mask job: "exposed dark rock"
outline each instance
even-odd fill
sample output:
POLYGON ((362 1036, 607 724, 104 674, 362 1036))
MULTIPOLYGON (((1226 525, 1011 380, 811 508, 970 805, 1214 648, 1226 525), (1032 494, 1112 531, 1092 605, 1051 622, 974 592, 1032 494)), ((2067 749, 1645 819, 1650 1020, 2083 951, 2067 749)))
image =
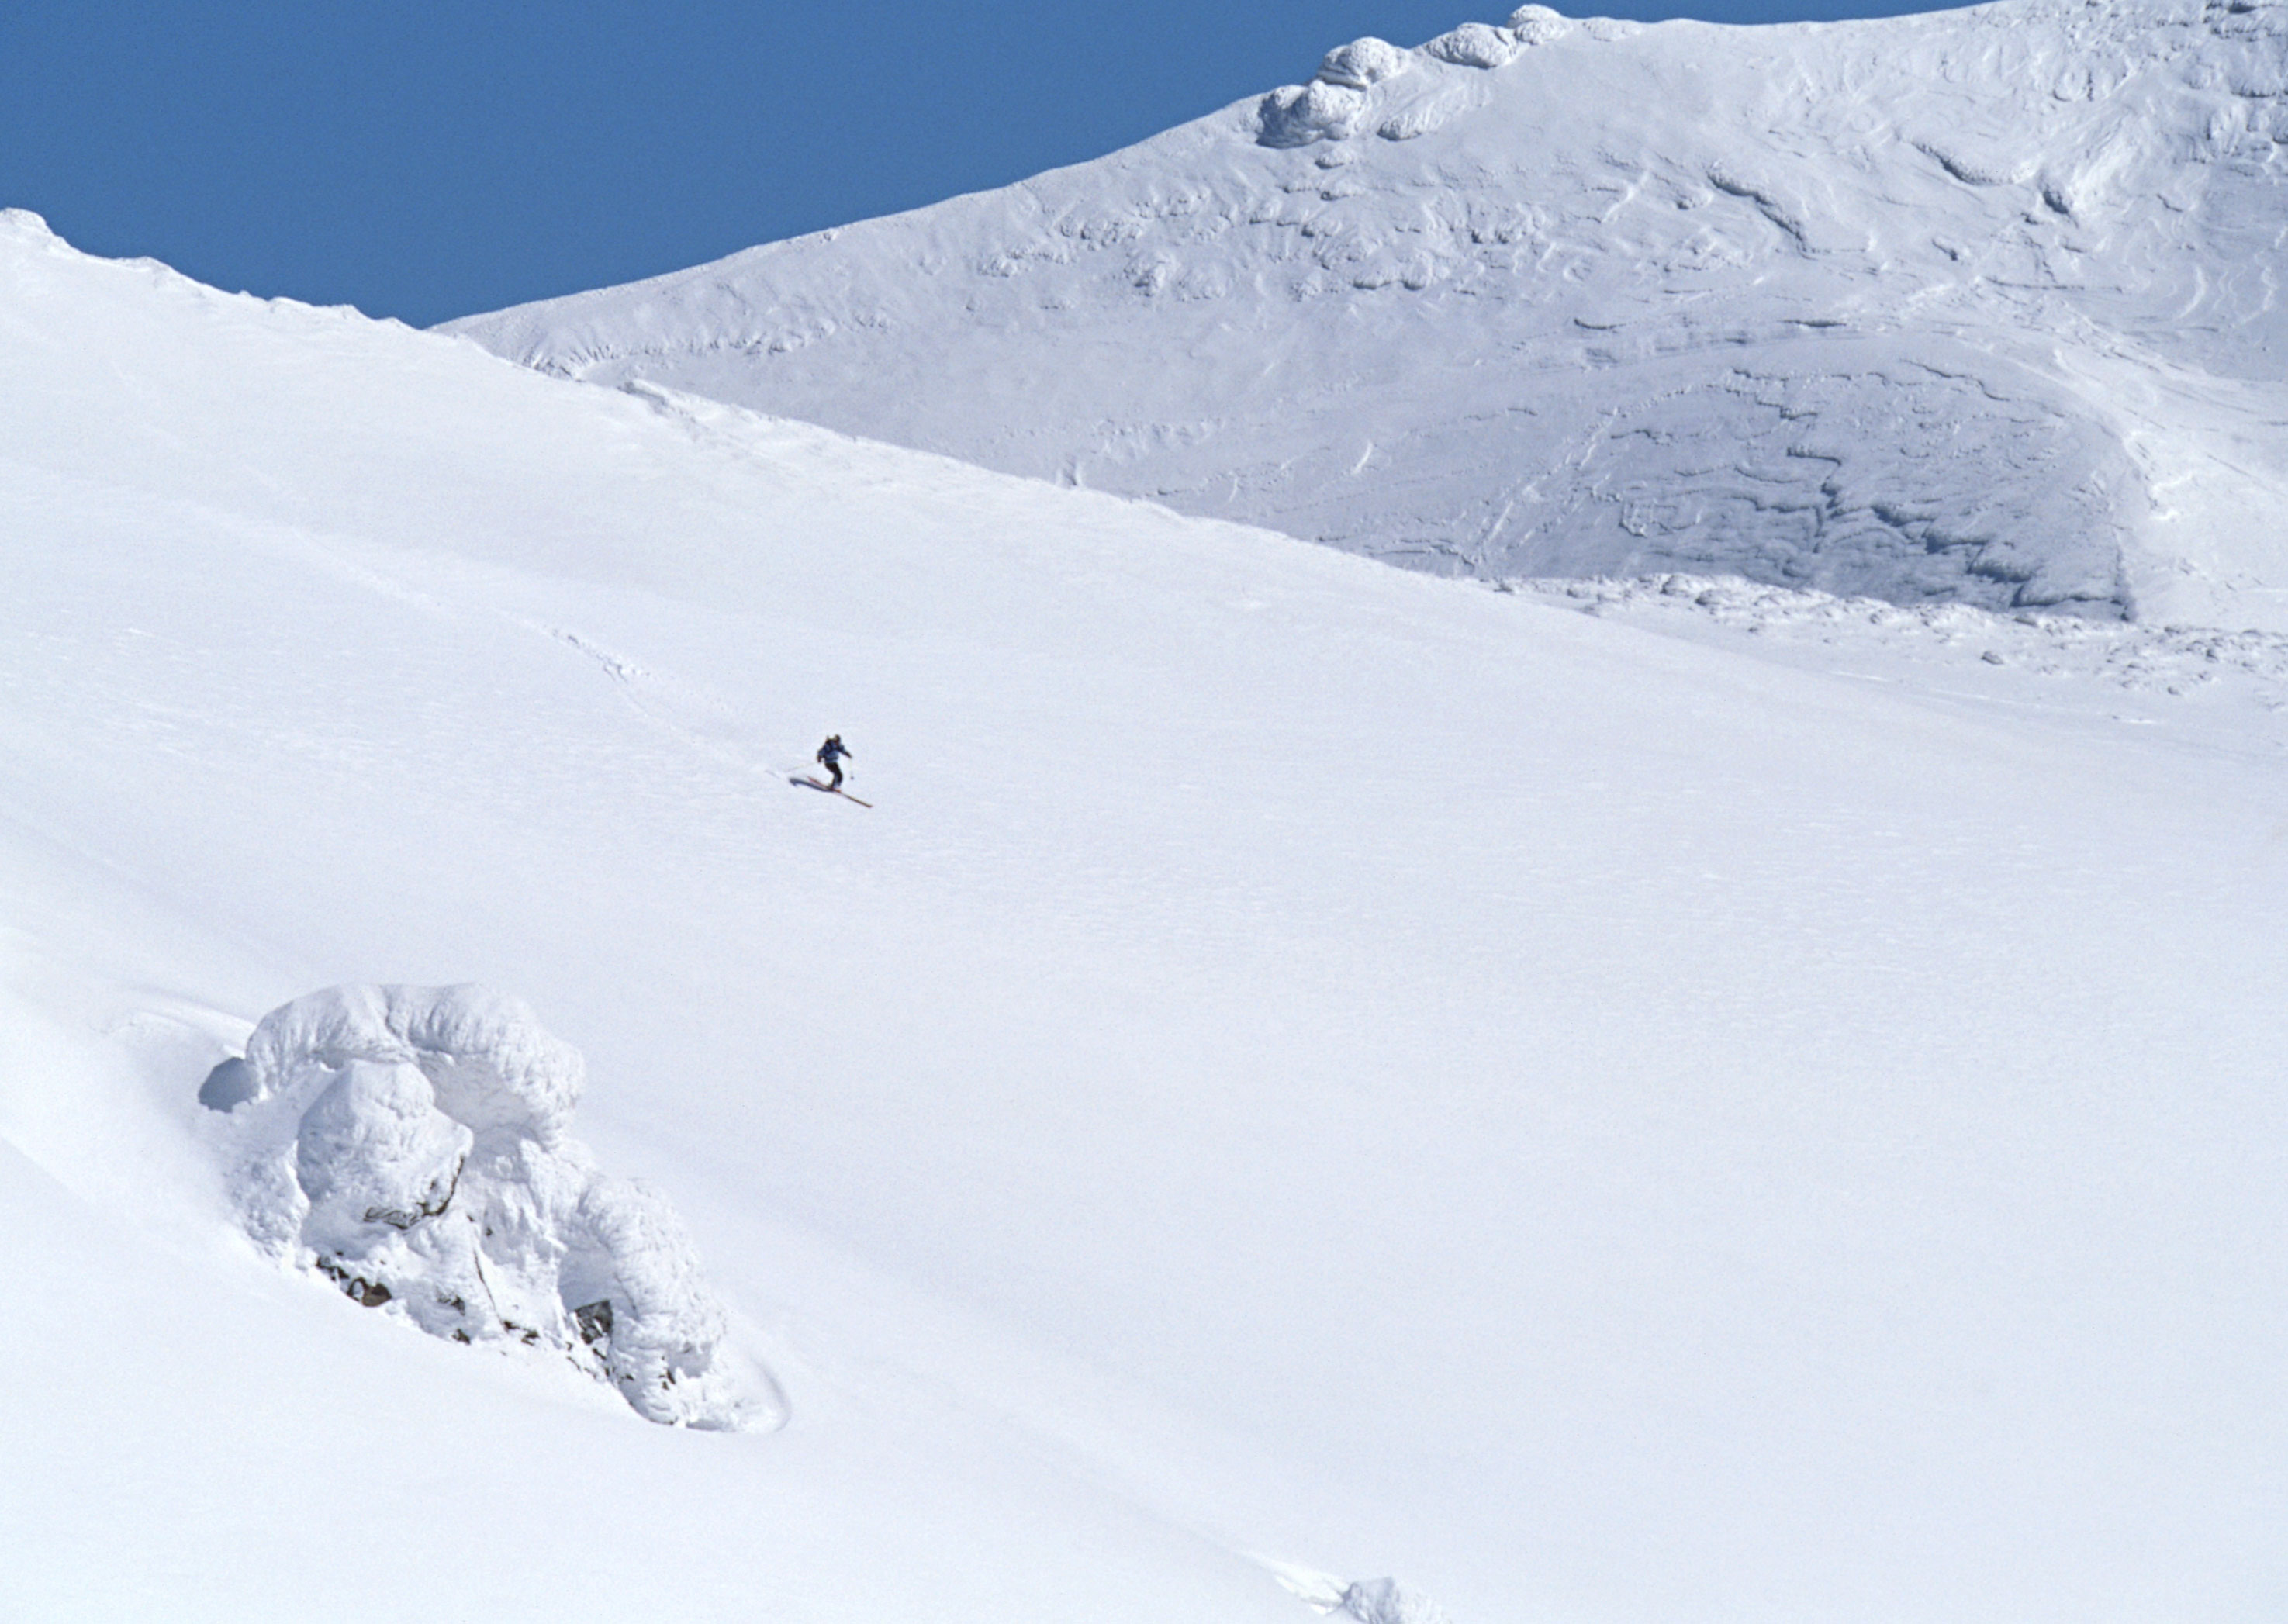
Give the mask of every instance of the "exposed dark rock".
POLYGON ((369 1280, 347 1269, 338 1260, 320 1256, 315 1263, 319 1271, 338 1284, 346 1295, 367 1308, 377 1308, 392 1300, 392 1293, 386 1285, 369 1280))
MULTIPOLYGON (((372 1207, 364 1209, 363 1218, 366 1223, 381 1223, 401 1231, 409 1230, 418 1221, 441 1215, 453 1200, 465 1161, 465 1157, 455 1164, 451 1176, 441 1193, 433 1191, 412 1210, 372 1207)), ((441 1299, 449 1301, 457 1307, 464 1306, 459 1298, 441 1299)))
POLYGON ((574 1309, 574 1315, 579 1335, 584 1343, 592 1345, 608 1340, 614 1326, 614 1312, 611 1302, 607 1298, 574 1309))

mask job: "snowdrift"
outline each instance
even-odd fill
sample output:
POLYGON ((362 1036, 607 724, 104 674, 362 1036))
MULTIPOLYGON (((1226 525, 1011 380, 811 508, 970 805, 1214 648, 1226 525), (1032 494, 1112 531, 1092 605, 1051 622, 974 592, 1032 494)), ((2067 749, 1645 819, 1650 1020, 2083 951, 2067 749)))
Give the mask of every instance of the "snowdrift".
POLYGON ((2273 293, 2278 240, 2288 225, 2288 9, 2267 0, 2013 0, 1924 17, 1755 28, 1567 20, 1539 5, 1406 49, 1370 38, 1334 50, 1315 75, 1103 159, 934 207, 754 250, 688 272, 448 324, 530 366, 600 383, 648 380, 1016 471, 1271 527, 1434 572, 1496 578, 1698 572, 1845 593, 2245 629, 2288 630, 2288 319, 2273 293))

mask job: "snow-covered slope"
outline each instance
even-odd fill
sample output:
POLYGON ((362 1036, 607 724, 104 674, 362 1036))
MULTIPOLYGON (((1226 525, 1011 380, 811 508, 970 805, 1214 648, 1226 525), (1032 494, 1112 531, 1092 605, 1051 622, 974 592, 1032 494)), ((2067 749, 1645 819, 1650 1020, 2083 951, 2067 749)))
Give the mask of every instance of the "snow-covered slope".
POLYGON ((1105 158, 999 191, 753 250, 689 272, 455 323, 506 356, 592 381, 649 380, 1017 471, 1149 497, 1441 571, 1498 577, 1700 570, 1836 590, 2288 630, 2288 321, 2276 296, 2288 204, 2288 8, 2268 0, 2009 0, 1972 10, 1882 20, 1749 28, 1569 20, 1529 6, 1503 29, 1474 23, 1410 52, 1367 42, 1332 54, 1319 75, 1105 158))
POLYGON ((1564 607, 675 396, 577 388, 431 334, 201 289, 156 266, 85 259, 18 215, 0 228, 0 1300, 10 1322, 9 1399, 0 1403, 0 1615, 34 1620, 624 1618, 900 1621, 1433 1620, 2275 1620, 2288 1603, 2288 1403, 2279 697, 2261 639, 2107 643, 2166 682, 2130 682, 2073 630, 1692 589, 1564 607), (788 1424, 727 1434, 653 1426, 565 1364, 433 1339, 250 1248, 226 1200, 232 1122, 196 1094, 264 1012, 323 986, 475 980, 517 994, 588 1062, 577 1129, 601 1164, 674 1203, 742 1352, 777 1377, 788 1424), (869 811, 787 782, 830 729, 848 739, 869 811))

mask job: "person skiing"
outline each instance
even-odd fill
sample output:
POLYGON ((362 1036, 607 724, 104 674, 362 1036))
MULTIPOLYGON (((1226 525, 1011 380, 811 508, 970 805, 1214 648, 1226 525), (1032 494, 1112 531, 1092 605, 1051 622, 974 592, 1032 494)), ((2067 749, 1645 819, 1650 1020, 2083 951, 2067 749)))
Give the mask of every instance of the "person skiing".
POLYGON ((838 734, 829 736, 816 754, 815 759, 830 775, 830 789, 839 792, 843 776, 839 763, 841 759, 853 757, 844 745, 838 734))

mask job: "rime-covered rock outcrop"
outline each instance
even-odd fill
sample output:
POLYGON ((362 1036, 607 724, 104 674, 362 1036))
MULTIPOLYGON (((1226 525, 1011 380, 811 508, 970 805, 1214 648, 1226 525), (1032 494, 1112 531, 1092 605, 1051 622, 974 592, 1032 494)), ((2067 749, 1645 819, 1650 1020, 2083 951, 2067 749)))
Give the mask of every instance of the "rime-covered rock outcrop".
POLYGON ((715 1429, 775 1419, 767 1378, 737 1368, 724 1349, 725 1312, 703 1283, 691 1242, 663 1195, 641 1184, 606 1177, 567 1129, 585 1082, 582 1056, 545 1032, 523 1002, 482 987, 350 986, 314 993, 272 1011, 254 1029, 244 1058, 217 1068, 201 1094, 245 1137, 238 1190, 247 1229, 267 1250, 323 1275, 355 1300, 454 1341, 552 1350, 616 1386, 639 1413, 654 1421, 715 1429))

